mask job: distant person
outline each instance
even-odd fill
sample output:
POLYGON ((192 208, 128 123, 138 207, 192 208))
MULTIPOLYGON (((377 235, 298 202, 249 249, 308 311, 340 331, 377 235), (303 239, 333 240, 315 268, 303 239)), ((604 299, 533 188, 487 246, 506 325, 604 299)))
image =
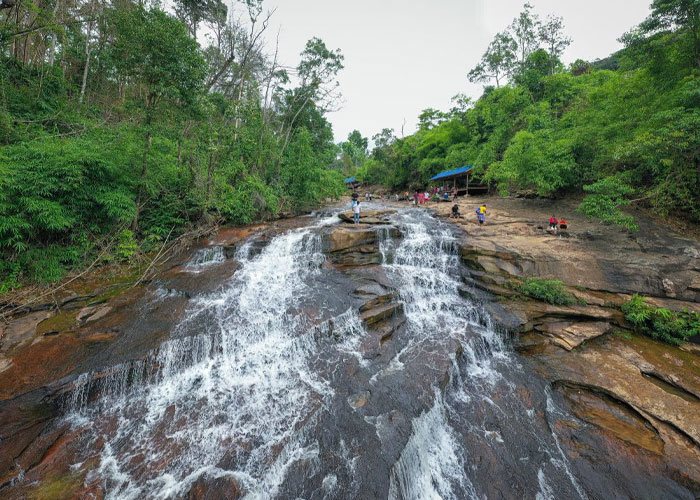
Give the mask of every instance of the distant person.
POLYGON ((430 195, 428 191, 427 190, 424 194, 424 199, 426 203, 429 201, 430 201, 430 195))
POLYGON ((456 203, 452 208, 452 214, 451 216, 455 218, 461 218, 462 216, 460 212, 459 211, 459 207, 456 203))
POLYGON ((443 200, 446 202, 449 201, 449 193, 446 191, 445 191, 442 196, 443 196, 443 200))
POLYGON ((557 229, 557 226, 559 222, 554 215, 549 219, 549 228, 555 230, 557 229))
POLYGON ((360 203, 361 202, 357 201, 353 208, 353 212, 354 224, 359 224, 360 222, 360 214, 361 210, 360 207, 360 203))
POLYGON ((486 206, 487 205, 483 204, 476 209, 477 219, 479 224, 482 225, 485 223, 486 210, 486 206))
POLYGON ((414 193, 413 198, 414 202, 413 200, 414 205, 416 205, 418 204, 419 196, 417 189, 414 193))
POLYGON ((567 221, 563 218, 560 220, 559 221, 559 227, 562 231, 566 231, 568 227, 567 221))

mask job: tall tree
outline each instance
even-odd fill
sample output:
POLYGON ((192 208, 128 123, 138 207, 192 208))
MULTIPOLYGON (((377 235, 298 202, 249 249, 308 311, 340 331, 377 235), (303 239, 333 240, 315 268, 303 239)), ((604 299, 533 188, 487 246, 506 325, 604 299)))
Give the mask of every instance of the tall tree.
POLYGON ((511 75, 516 58, 517 42, 506 32, 502 32, 497 34, 482 57, 480 63, 470 71, 468 77, 471 82, 488 82, 494 79, 497 87, 500 87, 501 82, 511 75))
POLYGON ((135 215, 132 225, 133 230, 137 229, 141 203, 145 192, 145 183, 148 167, 148 156, 151 145, 151 126, 156 108, 163 97, 175 99, 183 103, 192 103, 196 100, 203 85, 206 72, 205 63, 196 41, 189 37, 182 24, 161 10, 156 9, 146 10, 140 6, 133 6, 127 10, 122 10, 117 13, 118 34, 113 45, 113 59, 116 63, 118 71, 136 80, 145 89, 144 93, 145 127, 146 131, 135 215))
POLYGON ((511 33, 517 44, 518 60, 519 64, 524 64, 530 54, 538 48, 538 34, 540 22, 538 16, 532 13, 533 6, 527 2, 523 7, 523 11, 512 21, 510 28, 511 33))
POLYGON ((549 15, 545 21, 539 27, 539 38, 549 53, 551 62, 550 69, 550 74, 553 74, 555 66, 555 61, 558 60, 565 50, 571 43, 572 39, 564 33, 564 22, 562 17, 549 15))
POLYGON ((639 27, 643 35, 651 35, 671 31, 676 31, 688 37, 693 61, 696 67, 700 69, 700 0, 654 0, 651 5, 651 14, 639 27))

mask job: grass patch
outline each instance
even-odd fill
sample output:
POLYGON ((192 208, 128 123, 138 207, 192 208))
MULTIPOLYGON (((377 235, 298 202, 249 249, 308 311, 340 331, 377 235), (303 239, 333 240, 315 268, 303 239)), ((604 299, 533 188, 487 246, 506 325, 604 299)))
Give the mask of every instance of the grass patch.
POLYGON ((643 297, 636 294, 621 307, 626 319, 634 326, 635 331, 674 345, 683 345, 687 339, 696 335, 700 335, 700 314, 687 311, 674 311, 664 308, 656 308, 648 304, 643 297))
POLYGON ((529 278, 521 283, 515 285, 516 290, 526 296, 545 302, 556 305, 572 305, 577 303, 576 298, 565 290, 564 282, 558 281, 533 278, 529 278))

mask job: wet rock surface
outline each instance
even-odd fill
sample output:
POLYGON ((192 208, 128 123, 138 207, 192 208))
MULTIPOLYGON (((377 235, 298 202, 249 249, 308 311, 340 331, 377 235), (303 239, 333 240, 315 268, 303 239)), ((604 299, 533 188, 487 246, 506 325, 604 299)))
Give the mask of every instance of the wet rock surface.
MULTIPOLYGON (((693 279, 671 271, 692 256, 691 244, 680 238, 671 242, 684 251, 663 249, 671 284, 638 278, 622 287, 624 277, 645 265, 641 260, 608 259, 616 269, 589 257, 581 241, 606 242, 604 231, 578 240, 579 260, 564 272, 540 275, 541 270, 569 265, 546 263, 536 247, 523 255, 509 232, 489 243, 495 234, 456 231, 420 210, 388 210, 365 211, 363 225, 304 218, 275 226, 225 230, 171 264, 149 283, 96 293, 75 293, 60 306, 20 315, 0 351, 0 497, 85 498, 118 497, 189 498, 643 498, 693 498, 700 494, 700 356, 629 333, 619 307, 633 292, 644 290, 667 308, 697 307, 693 279), (556 307, 523 297, 509 285, 522 275, 563 279, 580 304, 556 307), (583 265, 596 261, 591 275, 579 276, 583 265)), ((660 231, 636 240, 646 253, 659 246, 660 231)), ((499 227, 532 227, 518 217, 501 214, 499 227)))

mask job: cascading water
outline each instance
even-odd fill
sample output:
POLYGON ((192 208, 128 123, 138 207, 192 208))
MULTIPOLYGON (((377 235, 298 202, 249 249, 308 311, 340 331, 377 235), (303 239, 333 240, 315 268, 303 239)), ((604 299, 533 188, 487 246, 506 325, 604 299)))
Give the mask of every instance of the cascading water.
MULTIPOLYGON (((113 368, 113 375, 97 378, 91 373, 78 378, 68 418, 83 434, 85 454, 75 461, 97 461, 85 482, 100 483, 108 499, 184 498, 199 484, 231 480, 243 498, 302 498, 310 500, 355 498, 408 499, 558 498, 587 499, 577 468, 567 460, 552 423, 563 416, 545 382, 522 362, 479 304, 460 295, 462 272, 454 229, 419 209, 401 210, 391 220, 404 236, 396 241, 380 230, 381 267, 340 271, 324 264, 320 233, 338 219, 331 215, 312 226, 277 235, 263 248, 243 245, 238 251, 239 270, 213 294, 196 296, 170 338, 146 359, 113 368), (361 320, 357 309, 368 300, 356 291, 378 286, 387 297, 397 293, 406 321, 394 321, 391 342, 381 343, 361 320)), ((194 273, 219 262, 219 252, 198 254, 185 269, 194 273)))
MULTIPOLYGON (((399 356, 400 363, 422 353, 424 345, 430 348, 450 340, 458 340, 462 348, 450 372, 451 381, 443 394, 435 388, 435 402, 431 409, 414 419, 411 437, 392 470, 389 499, 480 499, 488 496, 479 482, 491 478, 491 474, 480 474, 482 468, 476 464, 469 450, 487 450, 503 463, 509 462, 509 482, 516 476, 520 486, 512 498, 530 493, 538 498, 587 498, 571 472, 554 434, 533 424, 534 406, 529 407, 518 393, 520 370, 517 360, 504 341, 505 336, 496 331, 485 311, 459 295, 461 272, 452 229, 447 226, 426 221, 425 214, 414 211, 400 217, 396 222, 405 228, 404 239, 394 251, 393 263, 389 267, 396 280, 404 306, 411 339, 399 356), (538 464, 531 464, 532 450, 520 456, 514 456, 519 435, 521 441, 536 443, 538 464), (554 486, 547 482, 547 476, 556 476, 557 497, 551 496, 554 486), (522 440, 523 432, 529 439, 522 440)), ((547 395, 547 409, 554 404, 547 395)))
POLYGON ((197 478, 232 475, 252 499, 273 497, 289 465, 302 457, 313 458, 318 452, 314 437, 298 431, 315 413, 331 390, 310 364, 320 348, 317 332, 324 330, 323 320, 333 316, 333 331, 343 342, 329 344, 325 356, 337 362, 364 331, 355 310, 340 311, 343 302, 317 304, 318 314, 298 314, 323 261, 318 235, 310 228, 295 230, 274 239, 261 254, 248 260, 245 246, 238 252, 243 265, 223 292, 199 298, 176 332, 177 338, 164 343, 148 362, 159 367, 143 386, 114 391, 95 406, 84 406, 84 398, 76 397, 74 413, 68 417, 80 426, 95 421, 85 434, 93 441, 105 440, 97 475, 104 484, 108 498, 165 498, 182 496, 197 478))

